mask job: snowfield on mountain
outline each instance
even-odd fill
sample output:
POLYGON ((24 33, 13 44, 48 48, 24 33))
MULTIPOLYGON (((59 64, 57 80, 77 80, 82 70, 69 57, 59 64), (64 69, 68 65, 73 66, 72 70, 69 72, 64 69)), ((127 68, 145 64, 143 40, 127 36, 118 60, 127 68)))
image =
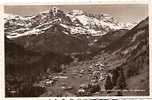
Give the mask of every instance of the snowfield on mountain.
POLYGON ((107 14, 103 14, 99 15, 102 17, 98 18, 94 17, 96 16, 90 16, 88 15, 84 12, 80 10, 75 10, 68 12, 64 12, 60 10, 56 13, 52 12, 49 10, 42 12, 34 16, 30 16, 26 17, 17 15, 10 14, 6 14, 4 15, 5 31, 7 35, 8 38, 16 38, 22 36, 34 34, 40 34, 45 32, 42 32, 48 29, 54 24, 58 23, 69 31, 70 31, 70 34, 90 34, 93 36, 101 36, 105 34, 109 31, 111 30, 126 29, 131 29, 134 25, 130 23, 124 24, 126 23, 120 23, 115 19, 109 15, 107 14), (14 31, 11 31, 12 30, 14 31))

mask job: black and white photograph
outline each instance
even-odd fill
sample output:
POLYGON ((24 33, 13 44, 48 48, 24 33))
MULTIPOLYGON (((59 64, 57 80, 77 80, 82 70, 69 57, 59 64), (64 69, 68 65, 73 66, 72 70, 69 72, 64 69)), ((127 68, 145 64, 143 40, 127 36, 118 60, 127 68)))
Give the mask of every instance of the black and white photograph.
POLYGON ((4 6, 4 25, 5 67, 4 65, 5 73, 5 98, 16 97, 84 97, 107 96, 150 96, 149 63, 149 27, 148 4, 98 4, 74 5, 8 5, 4 6))

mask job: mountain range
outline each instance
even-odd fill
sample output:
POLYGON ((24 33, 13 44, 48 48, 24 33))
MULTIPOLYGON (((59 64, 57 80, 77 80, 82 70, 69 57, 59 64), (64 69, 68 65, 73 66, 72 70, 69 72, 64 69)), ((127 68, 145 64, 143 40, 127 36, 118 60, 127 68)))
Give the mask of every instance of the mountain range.
MULTIPOLYGON (((122 89, 131 89, 144 90, 144 92, 121 92, 125 95, 132 95, 136 96, 149 94, 149 86, 148 88, 149 80, 149 21, 148 17, 137 24, 120 23, 114 18, 107 14, 100 14, 96 15, 90 14, 81 10, 74 10, 67 12, 61 10, 56 8, 54 8, 40 13, 34 16, 22 16, 9 14, 5 14, 4 18, 5 26, 4 24, 5 38, 5 50, 6 88, 6 92, 7 96, 13 96, 8 92, 12 89, 20 89, 17 91, 24 91, 26 85, 29 86, 29 82, 31 87, 34 82, 38 81, 37 77, 42 76, 38 74, 46 74, 46 70, 50 69, 51 73, 55 73, 62 72, 61 66, 65 65, 67 69, 65 75, 71 77, 69 82, 69 84, 73 84, 75 89, 73 91, 77 90, 77 86, 81 84, 75 80, 86 79, 87 74, 81 77, 71 78, 74 77, 72 73, 73 69, 79 70, 84 68, 88 68, 89 65, 93 66, 97 63, 102 63, 107 66, 106 69, 111 70, 113 75, 112 79, 114 90, 115 88, 122 89), (124 88, 121 83, 121 82, 126 84, 124 88), (121 80, 123 75, 124 76, 123 80, 121 80), (12 81, 14 85, 11 85, 12 81), (73 81, 77 84, 72 83, 73 81)), ((110 93, 100 93, 97 95, 116 95, 114 91, 110 93)), ((19 93, 15 96, 29 96, 30 94, 23 93, 19 93)), ((48 95, 49 89, 46 91, 45 89, 44 95, 49 96, 57 96, 52 94, 48 95)), ((39 94, 34 94, 34 96, 39 96, 43 93, 37 93, 39 94)), ((61 85, 58 82, 57 85, 61 85)), ((30 92, 30 90, 25 90, 30 92)))

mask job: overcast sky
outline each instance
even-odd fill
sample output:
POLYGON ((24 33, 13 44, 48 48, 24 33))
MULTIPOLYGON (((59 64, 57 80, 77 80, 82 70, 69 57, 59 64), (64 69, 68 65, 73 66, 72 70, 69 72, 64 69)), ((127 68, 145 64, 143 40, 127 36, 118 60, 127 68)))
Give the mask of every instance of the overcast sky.
POLYGON ((90 13, 105 13, 109 14, 114 17, 118 19, 121 22, 138 22, 142 20, 146 17, 148 16, 148 5, 142 4, 126 4, 120 5, 120 4, 115 5, 117 4, 113 5, 56 5, 32 5, 16 6, 5 6, 5 10, 4 8, 5 13, 10 13, 19 15, 24 16, 31 15, 35 15, 40 12, 47 10, 51 7, 55 6, 60 8, 62 10, 67 11, 75 9, 79 9, 90 13))

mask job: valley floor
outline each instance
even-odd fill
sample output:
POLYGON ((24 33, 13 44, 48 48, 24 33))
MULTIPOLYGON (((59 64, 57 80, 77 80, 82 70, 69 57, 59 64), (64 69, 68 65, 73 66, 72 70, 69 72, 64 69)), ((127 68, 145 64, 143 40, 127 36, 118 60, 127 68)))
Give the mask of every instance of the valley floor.
MULTIPOLYGON (((142 75, 144 74, 135 76, 132 78, 130 78, 130 80, 139 81, 138 83, 132 81, 126 80, 125 79, 125 83, 128 85, 124 89, 125 92, 122 92, 123 89, 118 89, 118 87, 116 84, 111 90, 110 87, 112 86, 108 85, 110 86, 109 89, 105 88, 106 87, 105 84, 109 84, 111 83, 107 81, 107 76, 111 75, 110 74, 109 70, 111 69, 115 69, 115 67, 121 65, 124 61, 124 59, 120 57, 115 55, 116 54, 111 55, 107 53, 102 53, 101 55, 95 56, 92 60, 88 60, 77 62, 73 62, 69 65, 65 65, 63 71, 59 73, 55 73, 53 74, 48 72, 46 75, 42 75, 43 77, 41 81, 34 84, 43 87, 45 87, 47 91, 41 95, 46 97, 49 96, 107 96, 130 95, 140 95, 144 93, 145 95, 145 91, 144 90, 142 91, 141 87, 134 87, 137 86, 135 85, 140 86, 140 81, 147 81, 139 76, 144 76, 142 75), (103 70, 102 71, 100 70, 100 75, 96 75, 100 78, 93 78, 95 75, 93 75, 99 71, 99 68, 98 68, 95 66, 99 64, 102 64, 99 66, 106 64, 106 66, 102 66, 103 70), (138 91, 132 91, 134 90, 140 90, 138 91), (91 87, 88 86, 90 85, 91 87), (129 86, 129 90, 128 88, 129 86)), ((145 74, 144 77, 146 74, 145 72, 145 74)), ((117 84, 119 83, 114 83, 117 84)), ((143 89, 145 88, 144 86, 143 89)))

